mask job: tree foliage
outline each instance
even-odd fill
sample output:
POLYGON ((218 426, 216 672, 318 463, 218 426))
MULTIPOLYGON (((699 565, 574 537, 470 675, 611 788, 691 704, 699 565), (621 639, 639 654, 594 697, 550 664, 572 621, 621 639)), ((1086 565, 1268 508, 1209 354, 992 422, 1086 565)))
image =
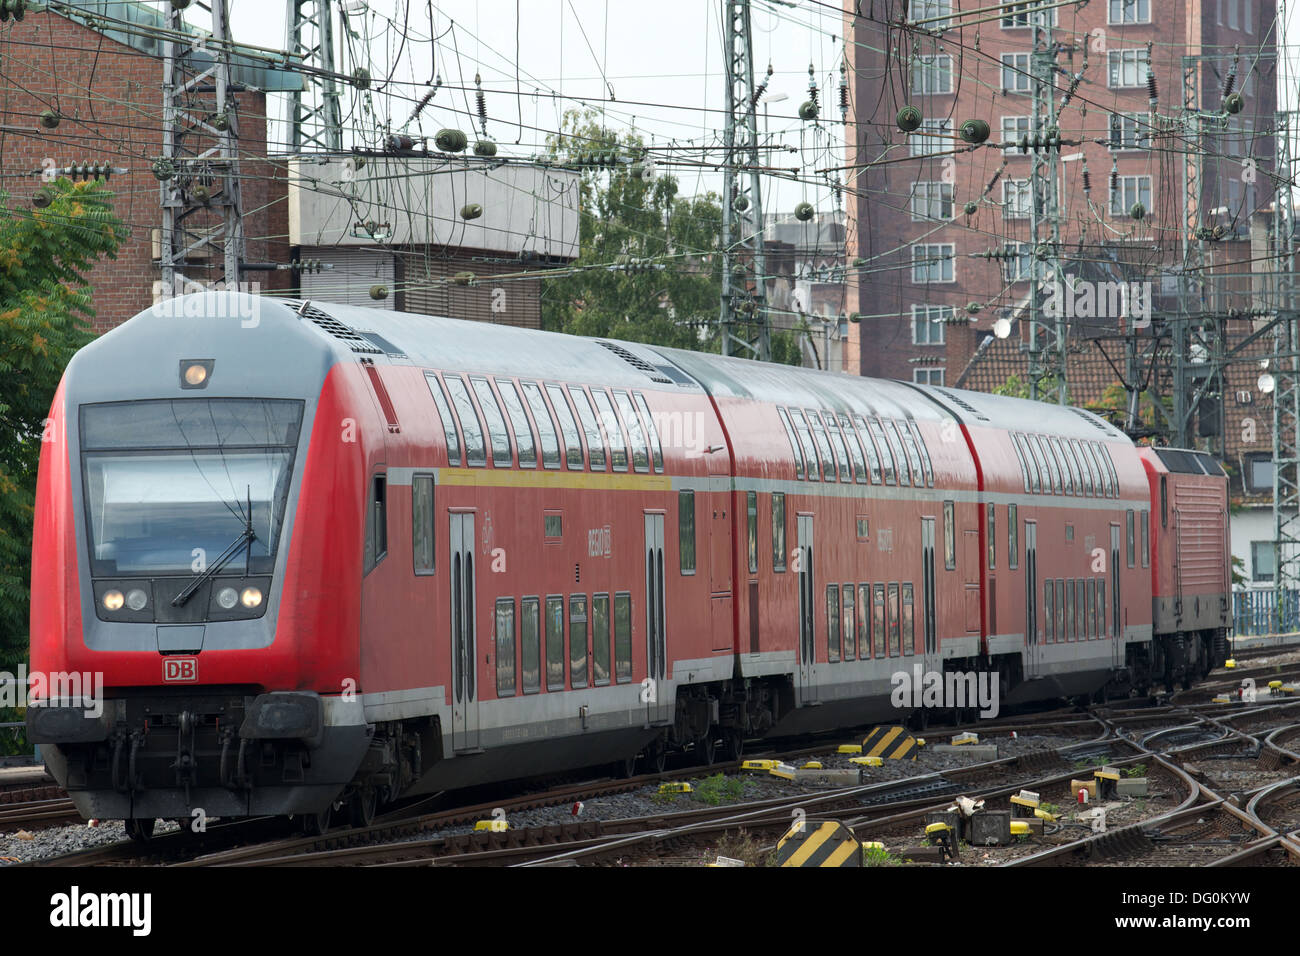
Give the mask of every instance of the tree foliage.
MULTIPOLYGON (((717 321, 720 306, 722 257, 719 253, 723 215, 716 194, 681 197, 676 177, 660 172, 648 181, 634 174, 632 160, 639 169, 655 159, 640 137, 603 127, 596 111, 568 111, 557 134, 548 138, 548 147, 558 163, 584 166, 580 184, 579 254, 571 270, 546 281, 542 304, 543 328, 584 336, 609 337, 693 350, 718 351, 717 321), (611 166, 580 162, 593 154, 616 154, 624 161, 611 166)), ((774 360, 799 364, 799 348, 793 334, 773 332, 774 360)))
POLYGON ((99 183, 59 180, 44 187, 53 199, 47 208, 11 207, 8 196, 0 193, 0 666, 8 670, 26 656, 33 514, 37 468, 45 421, 65 366, 76 351, 90 341, 93 312, 87 273, 99 258, 114 258, 127 230, 112 211, 112 194, 99 183))

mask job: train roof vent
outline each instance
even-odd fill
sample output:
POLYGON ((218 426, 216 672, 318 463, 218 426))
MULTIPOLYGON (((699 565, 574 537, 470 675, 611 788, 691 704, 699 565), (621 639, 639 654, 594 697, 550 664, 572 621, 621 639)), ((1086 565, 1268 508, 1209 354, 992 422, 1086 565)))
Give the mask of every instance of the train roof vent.
POLYGON ((1218 477, 1225 477, 1225 473, 1217 462, 1207 454, 1190 450, 1163 448, 1153 449, 1162 462, 1171 472, 1186 474, 1205 474, 1218 477))
POLYGON ((1208 475, 1222 477, 1226 477, 1226 474, 1219 462, 1209 455, 1205 453, 1197 453, 1197 458, 1201 465, 1208 475))
POLYGON ((977 409, 953 393, 943 388, 935 386, 933 390, 943 395, 959 407, 973 414, 981 421, 990 421, 989 418, 977 409))
POLYGON ((407 358, 406 352, 394 345, 387 339, 377 333, 369 331, 360 331, 359 334, 364 338, 380 348, 387 355, 394 358, 407 358))
POLYGON ((665 377, 662 371, 655 366, 640 358, 625 348, 615 343, 597 339, 597 344, 609 350, 635 368, 644 373, 654 382, 664 384, 673 384, 672 379, 665 377))
POLYGON ((1072 406, 1067 406, 1069 410, 1082 418, 1090 424, 1110 437, 1115 437, 1116 433, 1114 429, 1094 414, 1072 406))
POLYGON ((383 350, 368 343, 366 338, 355 330, 319 309, 313 306, 307 301, 303 301, 294 309, 300 316, 309 320, 322 330, 334 337, 348 343, 353 352, 363 354, 383 354, 383 350))

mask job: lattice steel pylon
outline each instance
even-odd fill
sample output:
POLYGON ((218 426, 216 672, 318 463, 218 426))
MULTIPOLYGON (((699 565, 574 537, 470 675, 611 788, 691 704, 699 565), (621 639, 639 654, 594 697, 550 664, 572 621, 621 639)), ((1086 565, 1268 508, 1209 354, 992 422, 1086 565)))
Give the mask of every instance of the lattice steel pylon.
POLYGON ((766 362, 771 359, 769 320, 766 304, 766 269, 763 234, 764 225, 759 168, 760 164, 749 0, 724 0, 722 5, 727 89, 724 141, 726 156, 722 209, 722 284, 720 322, 721 354, 736 355, 738 349, 766 362))
MULTIPOLYGON (((1044 322, 1039 301, 1044 264, 1050 258, 1050 271, 1059 291, 1064 291, 1066 282, 1061 265, 1059 170, 1059 150, 1049 146, 1045 155, 1035 152, 1031 174, 1030 216, 1034 250, 1031 262, 1032 288, 1029 301, 1030 323, 1030 340, 1028 348, 1028 366, 1031 397, 1036 400, 1042 399, 1041 388, 1043 382, 1055 378, 1057 403, 1066 404, 1069 399, 1067 375, 1068 328, 1063 309, 1059 308, 1044 322), (1050 250, 1047 256, 1041 255, 1044 249, 1050 250)), ((1034 40, 1031 62, 1033 81, 1033 126, 1036 136, 1058 129, 1055 95, 1056 55, 1049 18, 1051 10, 1030 11, 1034 40)))
POLYGON ((163 152, 154 169, 160 180, 162 218, 160 267, 164 289, 169 292, 191 281, 221 279, 229 285, 239 282, 244 247, 239 178, 237 105, 231 86, 228 0, 211 0, 211 34, 194 33, 175 6, 168 7, 163 66, 163 152), (214 275, 213 259, 221 262, 221 275, 214 275), (175 38, 193 33, 193 42, 185 43, 175 38))
POLYGON ((293 153, 312 151, 340 152, 342 148, 342 125, 339 87, 335 75, 336 67, 332 0, 287 0, 287 48, 295 60, 320 71, 304 71, 301 75, 304 89, 291 92, 289 99, 290 142, 293 153))
POLYGON ((1297 360, 1297 340, 1295 302, 1295 219, 1292 187, 1294 146, 1292 139, 1297 113, 1279 111, 1277 119, 1277 174, 1279 187, 1274 204, 1273 227, 1276 307, 1280 320, 1274 330, 1274 353, 1270 362, 1270 370, 1274 380, 1273 401, 1273 512, 1276 607, 1280 626, 1287 594, 1300 586, 1300 476, 1297 472, 1300 456, 1297 451, 1297 428, 1300 423, 1300 365, 1297 360))

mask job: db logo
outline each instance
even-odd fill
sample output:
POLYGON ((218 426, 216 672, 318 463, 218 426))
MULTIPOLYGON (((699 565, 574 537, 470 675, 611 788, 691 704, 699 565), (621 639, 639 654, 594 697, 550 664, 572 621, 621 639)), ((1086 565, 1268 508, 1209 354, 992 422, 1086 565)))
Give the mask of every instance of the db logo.
POLYGON ((163 660, 163 682, 192 682, 197 680, 197 660, 192 657, 170 657, 163 660))

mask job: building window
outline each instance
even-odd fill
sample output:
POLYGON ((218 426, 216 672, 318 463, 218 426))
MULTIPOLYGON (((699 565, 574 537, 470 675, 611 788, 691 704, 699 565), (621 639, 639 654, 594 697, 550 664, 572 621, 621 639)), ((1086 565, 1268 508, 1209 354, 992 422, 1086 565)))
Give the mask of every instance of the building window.
POLYGON ((1030 179, 1018 180, 1003 180, 1002 187, 1003 219, 1022 219, 1030 217, 1032 208, 1032 189, 1030 179))
POLYGON ((693 491, 680 491, 679 496, 679 542, 680 570, 682 574, 694 574, 696 569, 695 503, 693 491))
POLYGON ((1146 66, 1146 52, 1142 49, 1108 50, 1108 80, 1110 88, 1135 88, 1144 85, 1146 66))
POLYGON ((917 368, 913 370, 913 379, 914 383, 935 386, 944 386, 944 369, 940 368, 917 368))
POLYGON ((1001 55, 1002 69, 1002 88, 1004 93, 1021 93, 1030 91, 1032 87, 1031 54, 1027 53, 1007 53, 1001 55))
POLYGON ((912 156, 925 156, 932 153, 944 152, 951 148, 952 143, 936 138, 940 136, 948 136, 951 132, 951 121, 948 117, 939 119, 924 119, 921 126, 914 134, 909 136, 909 148, 912 156), (923 133, 930 135, 915 135, 923 133))
POLYGON ((1274 483, 1274 465, 1272 459, 1266 455, 1249 455, 1244 457, 1245 472, 1244 479, 1247 492, 1255 493, 1272 492, 1274 483))
POLYGON ((954 244, 919 244, 912 247, 912 282, 917 283, 942 282, 953 282, 955 277, 954 272, 954 244))
MULTIPOLYGON (((1001 21, 1001 26, 1005 29, 1022 28, 1034 25, 1036 21, 1041 22, 1041 17, 1034 18, 1033 13, 1037 12, 1041 13, 1041 0, 1030 0, 1030 2, 1018 2, 1003 4, 1004 11, 1001 21)), ((1048 11, 1048 23, 1054 27, 1057 23, 1057 11, 1054 7, 1048 11)))
POLYGON ((1251 544, 1252 580, 1259 582, 1272 581, 1274 577, 1274 545, 1272 541, 1253 541, 1251 544))
POLYGON ((1004 261, 1003 271, 1005 281, 1010 282, 1029 281, 1033 276, 1033 251, 1030 245, 1026 243, 1012 243, 1003 245, 1003 251, 1010 254, 1004 261))
POLYGON ((930 56, 914 56, 912 63, 912 95, 949 94, 953 92, 952 73, 952 58, 944 53, 930 56))
POLYGON ((954 318, 955 312, 952 306, 913 305, 912 310, 912 342, 916 345, 943 345, 945 341, 944 336, 946 323, 954 318))
POLYGON ((1002 116, 1001 121, 1001 132, 1004 156, 1014 154, 1018 149, 1018 144, 1022 138, 1030 133, 1032 120, 1030 116, 1002 116))
POLYGON ((1111 151, 1129 150, 1143 148, 1146 144, 1148 134, 1144 129, 1144 123, 1141 113, 1111 113, 1109 120, 1110 133, 1108 147, 1111 151))
POLYGON ((1115 217, 1127 217, 1134 204, 1141 203, 1147 211, 1151 211, 1152 176, 1147 175, 1119 176, 1118 187, 1114 190, 1111 199, 1111 215, 1115 217))
POLYGON ((908 4, 909 10, 908 21, 913 22, 923 21, 926 27, 934 30, 945 29, 951 24, 947 18, 952 13, 952 0, 913 0, 908 4))
POLYGON ((913 221, 946 220, 953 217, 954 185, 943 182, 922 181, 914 184, 911 202, 911 217, 913 221))
POLYGON ((1150 0, 1109 0, 1108 24, 1125 24, 1150 23, 1150 0))

